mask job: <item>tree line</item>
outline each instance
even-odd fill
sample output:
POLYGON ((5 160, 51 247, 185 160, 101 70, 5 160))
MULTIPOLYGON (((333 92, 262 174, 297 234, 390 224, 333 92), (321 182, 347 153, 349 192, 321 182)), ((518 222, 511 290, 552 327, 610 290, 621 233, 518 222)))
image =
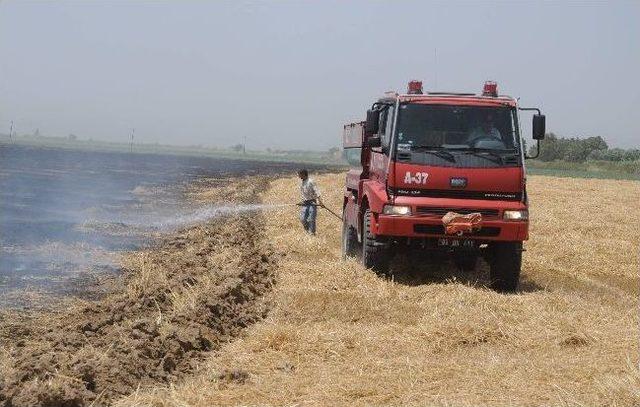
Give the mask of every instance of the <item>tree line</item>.
MULTIPOLYGON (((632 149, 610 148, 606 142, 602 137, 598 136, 583 138, 570 138, 560 137, 553 133, 548 133, 545 138, 540 144, 540 156, 537 158, 542 161, 550 161, 561 160, 571 162, 583 162, 592 160, 618 162, 640 160, 640 149, 632 149)), ((537 147, 534 145, 529 149, 530 155, 534 155, 537 147)))

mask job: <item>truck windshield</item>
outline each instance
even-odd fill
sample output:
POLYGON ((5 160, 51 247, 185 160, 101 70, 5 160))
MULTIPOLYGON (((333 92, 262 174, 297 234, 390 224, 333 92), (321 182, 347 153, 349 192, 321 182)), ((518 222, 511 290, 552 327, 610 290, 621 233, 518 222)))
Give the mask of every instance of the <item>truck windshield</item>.
POLYGON ((415 104, 400 104, 397 126, 397 145, 399 150, 416 149, 426 149, 430 148, 444 150, 518 151, 517 118, 515 109, 508 107, 493 107, 459 106, 415 104))

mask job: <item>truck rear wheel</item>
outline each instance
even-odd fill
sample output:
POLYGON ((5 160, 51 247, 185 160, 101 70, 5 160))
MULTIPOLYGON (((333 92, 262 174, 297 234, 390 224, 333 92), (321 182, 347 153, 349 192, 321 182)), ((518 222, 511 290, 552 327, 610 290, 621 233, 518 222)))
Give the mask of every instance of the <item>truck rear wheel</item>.
POLYGON ((491 287, 495 290, 501 292, 513 292, 517 289, 521 270, 522 258, 522 242, 497 242, 492 244, 491 250, 490 271, 491 287))
POLYGON ((357 233, 355 229, 348 224, 346 214, 343 213, 342 240, 342 257, 345 261, 348 257, 356 257, 358 253, 358 246, 357 233))
POLYGON ((389 270, 389 261, 388 244, 383 240, 374 236, 371 232, 371 220, 372 216, 371 212, 368 208, 364 214, 363 225, 362 248, 362 264, 367 268, 371 269, 377 273, 383 274, 387 274, 389 270))

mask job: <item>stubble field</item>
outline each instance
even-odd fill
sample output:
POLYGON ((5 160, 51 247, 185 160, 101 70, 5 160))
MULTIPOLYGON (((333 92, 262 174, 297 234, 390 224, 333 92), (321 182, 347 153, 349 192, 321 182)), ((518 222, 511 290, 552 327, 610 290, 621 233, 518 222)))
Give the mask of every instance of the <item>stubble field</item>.
MULTIPOLYGON (((246 329, 239 338, 220 347, 191 375, 174 384, 142 388, 115 403, 120 406, 317 405, 587 405, 631 406, 640 404, 639 341, 639 208, 640 186, 639 182, 532 176, 528 187, 531 200, 531 240, 526 244, 521 291, 508 296, 487 289, 487 266, 483 263, 475 273, 462 274, 449 264, 437 269, 402 267, 391 280, 382 279, 353 260, 340 260, 340 222, 325 212, 319 214, 319 237, 302 235, 295 210, 283 209, 264 214, 265 238, 276 252, 275 283, 265 300, 270 308, 266 318, 246 329)), ((298 199, 296 178, 275 180, 261 197, 267 203, 294 202, 298 199)), ((328 207, 341 207, 343 173, 316 177, 328 207)))

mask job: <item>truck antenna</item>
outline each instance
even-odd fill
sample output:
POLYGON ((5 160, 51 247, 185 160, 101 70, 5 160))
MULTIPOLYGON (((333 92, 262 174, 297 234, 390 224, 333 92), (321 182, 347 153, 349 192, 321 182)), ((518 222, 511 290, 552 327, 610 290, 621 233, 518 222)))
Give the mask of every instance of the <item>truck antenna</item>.
POLYGON ((438 76, 437 55, 437 48, 434 48, 434 90, 438 90, 438 76))

